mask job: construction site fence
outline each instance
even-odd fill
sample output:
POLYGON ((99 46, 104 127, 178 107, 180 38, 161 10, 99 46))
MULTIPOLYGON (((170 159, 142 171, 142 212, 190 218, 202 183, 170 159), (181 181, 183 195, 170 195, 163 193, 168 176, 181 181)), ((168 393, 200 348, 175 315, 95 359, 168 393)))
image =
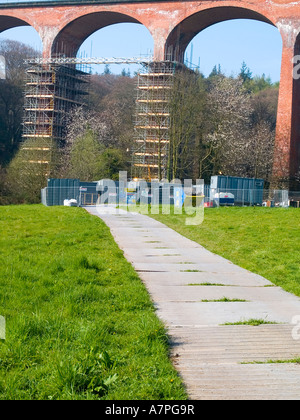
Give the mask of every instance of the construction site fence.
POLYGON ((132 204, 167 205, 180 207, 184 206, 186 197, 193 198, 193 206, 202 205, 207 208, 226 206, 250 206, 273 207, 291 207, 300 208, 300 191, 296 192, 285 190, 230 190, 226 191, 219 189, 213 189, 206 185, 203 187, 202 191, 196 194, 186 193, 182 190, 181 201, 177 202, 174 190, 169 187, 161 187, 152 191, 142 190, 136 191, 128 189, 128 191, 119 191, 119 187, 113 188, 106 188, 102 191, 97 191, 95 186, 88 185, 81 187, 78 182, 74 184, 63 186, 53 186, 42 189, 41 194, 42 203, 47 206, 64 205, 65 200, 75 200, 78 206, 94 206, 98 204, 108 204, 117 205, 132 204))
POLYGON ((285 190, 274 190, 252 189, 232 189, 228 190, 220 189, 213 189, 208 187, 206 188, 205 201, 205 207, 216 207, 224 205, 230 206, 252 206, 275 207, 295 207, 300 208, 300 191, 296 192, 285 190))

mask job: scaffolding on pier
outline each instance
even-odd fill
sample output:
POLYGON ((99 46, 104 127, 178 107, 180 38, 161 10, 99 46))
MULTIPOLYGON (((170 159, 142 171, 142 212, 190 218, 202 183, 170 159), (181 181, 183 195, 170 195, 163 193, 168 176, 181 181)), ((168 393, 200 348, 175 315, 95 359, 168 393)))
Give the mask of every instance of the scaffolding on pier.
POLYGON ((135 138, 133 154, 133 171, 132 175, 134 178, 152 180, 160 180, 167 177, 168 155, 169 149, 170 109, 170 96, 172 91, 174 75, 176 70, 176 63, 171 61, 165 61, 163 62, 151 62, 144 66, 144 71, 138 74, 136 106, 135 138))
POLYGON ((73 65, 52 63, 44 64, 33 60, 28 62, 29 66, 26 72, 23 126, 23 142, 21 149, 26 150, 28 154, 34 156, 34 162, 39 163, 44 165, 46 175, 49 171, 48 167, 50 163, 53 147, 64 143, 65 137, 66 117, 75 106, 82 106, 84 99, 88 93, 89 74, 73 65))
POLYGON ((29 67, 26 73, 25 110, 23 125, 23 139, 36 138, 51 138, 59 142, 64 139, 64 134, 65 117, 74 106, 82 106, 84 97, 87 93, 88 74, 71 66, 50 64, 46 66, 35 64, 29 67))

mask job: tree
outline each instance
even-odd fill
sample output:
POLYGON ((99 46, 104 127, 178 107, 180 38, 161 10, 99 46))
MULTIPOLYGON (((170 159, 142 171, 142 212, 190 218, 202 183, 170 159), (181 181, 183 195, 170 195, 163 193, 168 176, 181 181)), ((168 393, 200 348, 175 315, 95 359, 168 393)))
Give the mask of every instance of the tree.
POLYGON ((195 173, 195 158, 200 159, 201 152, 200 143, 202 136, 202 129, 203 115, 206 97, 203 79, 202 76, 188 70, 178 72, 174 77, 174 81, 170 103, 170 110, 171 120, 168 170, 170 179, 190 177, 194 177, 195 173))
POLYGON ((104 68, 104 72, 103 73, 104 75, 108 75, 112 73, 111 72, 110 67, 107 63, 104 68))
POLYGON ((270 77, 266 77, 264 73, 262 76, 256 76, 252 78, 252 79, 245 82, 245 86, 249 91, 251 93, 257 93, 266 89, 272 88, 273 86, 272 82, 270 77))
POLYGON ((103 99, 99 108, 99 118, 105 122, 110 132, 110 139, 106 146, 122 149, 125 153, 127 149, 131 147, 132 139, 134 135, 134 125, 135 101, 136 79, 132 79, 128 77, 117 77, 111 88, 111 90, 103 99))
POLYGON ((15 202, 21 202, 36 203, 40 202, 40 195, 41 189, 45 187, 47 183, 47 178, 52 177, 56 177, 58 173, 58 150, 56 145, 52 140, 47 138, 43 139, 38 138, 25 141, 20 149, 10 163, 7 169, 6 184, 11 196, 15 202))
POLYGON ((213 173, 220 173, 228 175, 232 175, 241 176, 244 172, 245 159, 246 157, 244 153, 246 141, 249 137, 250 117, 252 110, 250 96, 243 87, 243 83, 241 79, 227 78, 223 76, 219 76, 214 78, 208 94, 209 112, 211 116, 211 126, 207 136, 207 141, 214 150, 212 161, 212 167, 213 173))
POLYGON ((6 169, 0 166, 0 205, 3 205, 10 204, 9 191, 7 186, 6 173, 6 169))
MULTIPOLYGON (((272 171, 274 139, 275 133, 278 90, 272 87, 253 94, 248 90, 242 77, 225 77, 215 68, 214 75, 206 79, 191 72, 180 73, 175 77, 174 88, 171 103, 171 119, 169 165, 171 177, 182 178, 203 178, 208 184, 211 176, 219 173, 235 176, 263 177, 268 181, 272 171)), ((247 80, 252 82, 249 71, 243 66, 245 74, 249 74, 247 80)))
POLYGON ((6 80, 0 80, 0 147, 1 153, 0 160, 0 164, 7 164, 17 150, 21 141, 24 95, 24 85, 26 65, 24 63, 25 58, 35 57, 39 55, 34 49, 20 42, 8 40, 4 40, 0 42, 0 55, 4 56, 6 60, 6 80))
POLYGON ((212 78, 216 76, 220 76, 223 75, 221 68, 221 66, 219 63, 218 67, 216 64, 213 68, 209 76, 209 78, 212 78))
POLYGON ((91 131, 97 140, 98 143, 104 147, 110 141, 111 135, 109 127, 107 123, 101 116, 99 113, 88 109, 85 107, 75 107, 69 114, 66 123, 66 137, 65 152, 67 153, 72 147, 74 142, 76 142, 78 138, 84 137, 87 132, 91 131))
POLYGON ((105 145, 109 147, 121 149, 126 156, 127 150, 131 148, 134 135, 134 124, 135 102, 136 79, 128 77, 109 75, 94 75, 92 78, 92 84, 91 88, 92 94, 89 105, 89 112, 97 116, 98 121, 105 124, 107 131, 106 141, 105 145))
POLYGON ((89 99, 88 104, 89 108, 95 110, 93 111, 97 111, 100 109, 102 101, 105 97, 107 95, 111 92, 118 78, 118 76, 111 74, 102 75, 96 74, 92 74, 90 77, 90 82, 89 99))
POLYGON ((127 72, 125 68, 123 68, 121 74, 122 77, 131 77, 130 69, 128 68, 127 72))
POLYGON ((111 148, 107 148, 101 153, 100 160, 99 173, 102 175, 99 177, 103 178, 115 180, 119 180, 119 172, 122 171, 127 170, 127 166, 126 155, 124 155, 120 149, 111 148))
POLYGON ((252 80, 252 73, 248 67, 247 66, 245 62, 246 61, 243 61, 241 69, 239 75, 240 79, 241 78, 244 84, 245 83, 248 81, 252 80))
POLYGON ((277 114, 278 100, 278 87, 269 87, 252 95, 251 98, 253 111, 251 116, 252 124, 255 125, 259 124, 262 122, 266 122, 269 126, 272 131, 275 131, 276 127, 277 114))
POLYGON ((105 178, 113 179, 117 180, 119 177, 119 171, 127 170, 126 156, 120 149, 109 147, 107 148, 98 141, 97 134, 91 129, 86 129, 85 133, 76 138, 65 152, 64 157, 65 162, 64 173, 64 177, 71 178, 78 178, 83 181, 94 181, 105 178))
POLYGON ((248 166, 248 171, 247 176, 257 178, 262 178, 269 182, 271 181, 273 162, 273 157, 275 136, 275 132, 271 130, 270 126, 267 121, 261 121, 252 128, 250 137, 247 144, 248 166))
POLYGON ((262 109, 266 110, 268 101, 264 103, 262 98, 254 98, 245 87, 242 78, 235 79, 231 78, 220 77, 215 79, 211 86, 208 99, 211 117, 210 119, 211 129, 208 133, 208 142, 212 142, 213 152, 213 173, 221 173, 225 175, 248 177, 263 178, 269 182, 272 173, 274 141, 275 135, 271 110, 268 116, 262 109))
POLYGON ((71 178, 78 178, 83 181, 94 181, 101 178, 101 173, 100 166, 101 168, 100 160, 102 149, 95 132, 91 129, 87 129, 84 133, 75 138, 73 142, 70 145, 68 151, 64 155, 67 163, 64 170, 65 176, 71 178))

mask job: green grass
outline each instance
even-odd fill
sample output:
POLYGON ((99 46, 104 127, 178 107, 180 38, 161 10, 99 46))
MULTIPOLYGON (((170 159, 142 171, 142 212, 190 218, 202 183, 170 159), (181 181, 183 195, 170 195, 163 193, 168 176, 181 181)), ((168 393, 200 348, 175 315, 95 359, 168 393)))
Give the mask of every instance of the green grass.
POLYGON ((0 399, 5 400, 59 400, 105 399, 109 400, 158 399, 187 399, 181 380, 170 362, 168 340, 164 327, 157 317, 147 291, 135 272, 113 240, 109 230, 99 218, 90 215, 82 209, 34 205, 0 207, 0 314, 6 318, 6 340, 0 340, 0 399))
POLYGON ((190 283, 186 285, 189 286, 217 286, 224 287, 229 286, 224 284, 218 283, 214 283, 204 282, 202 283, 190 283))
POLYGON ((206 209, 203 223, 198 226, 185 226, 186 215, 162 214, 150 216, 170 227, 184 236, 202 245, 207 249, 226 258, 236 264, 252 272, 259 274, 286 290, 300 297, 300 210, 292 208, 285 209, 281 208, 261 208, 257 207, 241 208, 236 207, 232 208, 206 209))
POLYGON ((238 298, 231 299, 226 297, 222 297, 224 298, 210 300, 206 299, 200 301, 203 302, 247 302, 246 300, 242 299, 236 299, 238 298))
POLYGON ((267 321, 263 319, 251 319, 247 320, 241 321, 231 323, 229 322, 221 325, 244 325, 257 326, 267 324, 277 324, 276 322, 268 321, 267 321))
POLYGON ((295 358, 293 359, 288 359, 280 360, 282 359, 277 360, 273 360, 261 361, 257 361, 243 362, 240 364, 292 364, 300 364, 300 358, 295 358))
POLYGON ((180 272, 201 272, 201 270, 193 269, 189 269, 185 270, 180 270, 180 272))

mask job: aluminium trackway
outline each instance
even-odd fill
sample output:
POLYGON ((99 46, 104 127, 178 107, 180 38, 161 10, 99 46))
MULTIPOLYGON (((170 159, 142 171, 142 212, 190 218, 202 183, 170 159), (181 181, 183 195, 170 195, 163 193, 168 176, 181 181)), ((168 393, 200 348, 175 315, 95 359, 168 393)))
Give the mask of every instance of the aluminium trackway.
POLYGON ((102 207, 99 215, 96 207, 86 207, 87 211, 100 217, 108 225, 115 240, 144 283, 156 307, 158 316, 165 324, 171 340, 171 354, 173 362, 184 382, 190 399, 201 400, 300 400, 300 364, 292 363, 266 363, 270 361, 289 360, 300 357, 300 331, 294 323, 296 317, 300 318, 300 299, 284 291, 267 280, 235 265, 227 260, 208 251, 198 244, 186 238, 150 217, 109 207, 102 207), (257 326, 241 325, 222 325, 228 322, 233 323, 250 319, 263 319, 274 323, 257 326), (211 302, 224 297, 241 301, 229 302, 211 302))

